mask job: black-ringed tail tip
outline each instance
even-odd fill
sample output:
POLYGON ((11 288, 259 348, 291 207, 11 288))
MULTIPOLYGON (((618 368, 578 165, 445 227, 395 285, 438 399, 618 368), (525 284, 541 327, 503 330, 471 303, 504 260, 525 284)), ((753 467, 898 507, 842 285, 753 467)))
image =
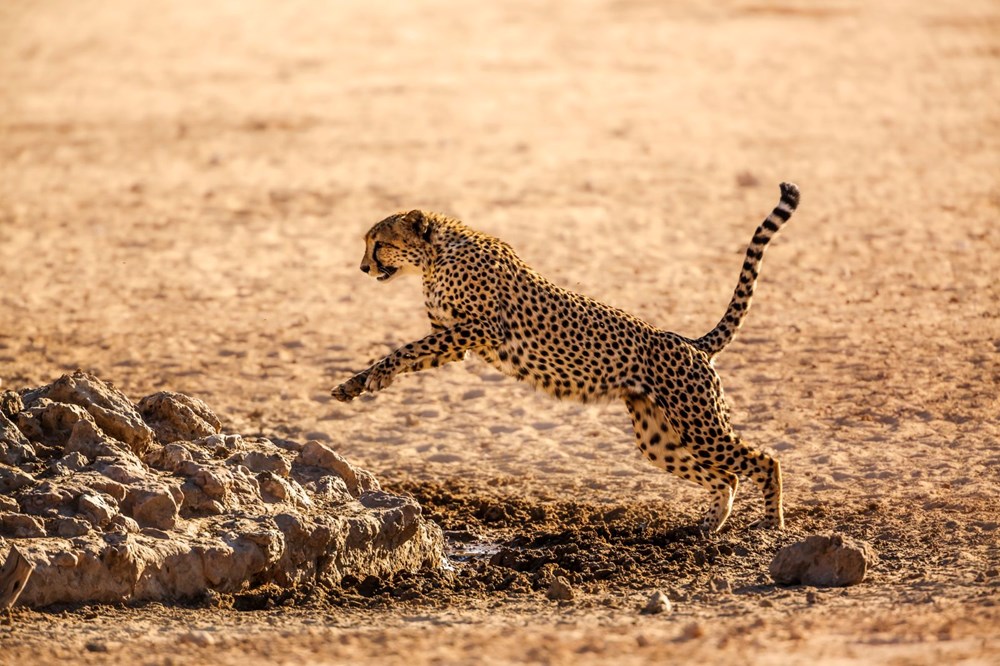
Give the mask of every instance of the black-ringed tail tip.
POLYGON ((781 197, 781 201, 788 204, 791 210, 795 210, 799 204, 800 196, 800 192, 798 187, 795 183, 784 182, 780 184, 781 197))

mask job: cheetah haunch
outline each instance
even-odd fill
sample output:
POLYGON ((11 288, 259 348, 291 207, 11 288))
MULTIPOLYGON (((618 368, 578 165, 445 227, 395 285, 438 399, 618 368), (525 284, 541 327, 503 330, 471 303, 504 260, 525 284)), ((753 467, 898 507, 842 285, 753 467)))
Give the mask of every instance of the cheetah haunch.
POLYGON ((556 397, 590 401, 622 398, 630 413, 639 447, 651 462, 669 472, 702 485, 712 493, 712 505, 701 526, 710 532, 718 531, 729 517, 740 476, 751 478, 764 494, 765 515, 756 525, 783 528, 782 483, 779 463, 774 457, 745 443, 734 431, 719 378, 711 361, 732 339, 747 315, 766 245, 799 205, 799 190, 794 184, 782 183, 780 201, 755 232, 748 247, 739 280, 725 315, 710 332, 694 340, 654 327, 629 314, 552 284, 524 263, 507 244, 444 216, 415 210, 385 218, 368 232, 361 270, 383 282, 407 273, 422 274, 425 302, 433 333, 398 349, 331 391, 335 399, 347 402, 365 391, 373 393, 388 387, 399 373, 417 371, 460 360, 471 351, 505 374, 530 383, 556 397))

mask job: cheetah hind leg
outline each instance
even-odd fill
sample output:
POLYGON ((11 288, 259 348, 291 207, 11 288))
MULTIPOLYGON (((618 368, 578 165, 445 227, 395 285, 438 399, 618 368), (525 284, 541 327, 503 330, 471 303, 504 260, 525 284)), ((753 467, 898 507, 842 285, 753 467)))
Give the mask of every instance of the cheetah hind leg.
POLYGON ((707 533, 718 532, 731 514, 734 499, 739 483, 738 476, 728 471, 708 466, 695 458, 689 450, 680 444, 680 438, 666 419, 662 410, 645 397, 633 396, 626 399, 626 404, 632 420, 638 446, 645 456, 653 465, 674 475, 696 483, 712 493, 712 501, 708 512, 700 525, 701 530, 707 533))
POLYGON ((731 432, 718 440, 703 439, 703 444, 692 442, 690 446, 693 454, 721 472, 734 474, 750 479, 760 490, 763 496, 765 506, 764 517, 750 526, 756 528, 773 528, 780 529, 784 527, 782 503, 782 479, 779 461, 769 454, 746 444, 735 433, 731 432))
POLYGON ((756 465, 751 477, 763 492, 765 504, 765 516, 752 524, 751 528, 784 529, 784 522, 782 500, 782 479, 779 461, 766 453, 758 452, 763 464, 756 465))

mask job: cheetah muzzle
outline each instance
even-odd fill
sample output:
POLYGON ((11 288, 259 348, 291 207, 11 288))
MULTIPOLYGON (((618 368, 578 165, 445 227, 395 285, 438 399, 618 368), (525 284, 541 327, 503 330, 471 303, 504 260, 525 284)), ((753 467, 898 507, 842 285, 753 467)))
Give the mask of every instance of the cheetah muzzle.
POLYGON ((391 216, 374 225, 365 237, 366 248, 360 269, 383 282, 405 273, 422 275, 424 297, 432 332, 423 338, 399 348, 331 391, 338 401, 349 401, 362 393, 383 390, 397 375, 460 360, 471 351, 505 374, 527 382, 556 397, 589 401, 621 399, 630 413, 638 446, 652 464, 701 485, 712 493, 712 503, 701 527, 716 533, 729 517, 740 477, 752 479, 764 495, 765 513, 758 526, 783 528, 782 483, 779 460, 745 442, 734 432, 719 378, 710 361, 729 344, 747 316, 766 246, 799 204, 799 190, 794 184, 782 183, 780 202, 757 228, 747 248, 738 283, 724 316, 712 330, 696 340, 656 328, 625 312, 564 289, 541 277, 517 256, 509 245, 442 215, 415 210, 391 216))

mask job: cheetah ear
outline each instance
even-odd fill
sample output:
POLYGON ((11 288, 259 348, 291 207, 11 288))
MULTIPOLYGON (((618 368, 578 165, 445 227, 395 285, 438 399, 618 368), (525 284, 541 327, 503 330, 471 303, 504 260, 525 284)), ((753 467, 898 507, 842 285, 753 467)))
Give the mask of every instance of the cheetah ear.
POLYGON ((414 233, 429 242, 431 234, 431 226, 430 221, 422 211, 414 209, 404 216, 405 222, 410 225, 414 233))

